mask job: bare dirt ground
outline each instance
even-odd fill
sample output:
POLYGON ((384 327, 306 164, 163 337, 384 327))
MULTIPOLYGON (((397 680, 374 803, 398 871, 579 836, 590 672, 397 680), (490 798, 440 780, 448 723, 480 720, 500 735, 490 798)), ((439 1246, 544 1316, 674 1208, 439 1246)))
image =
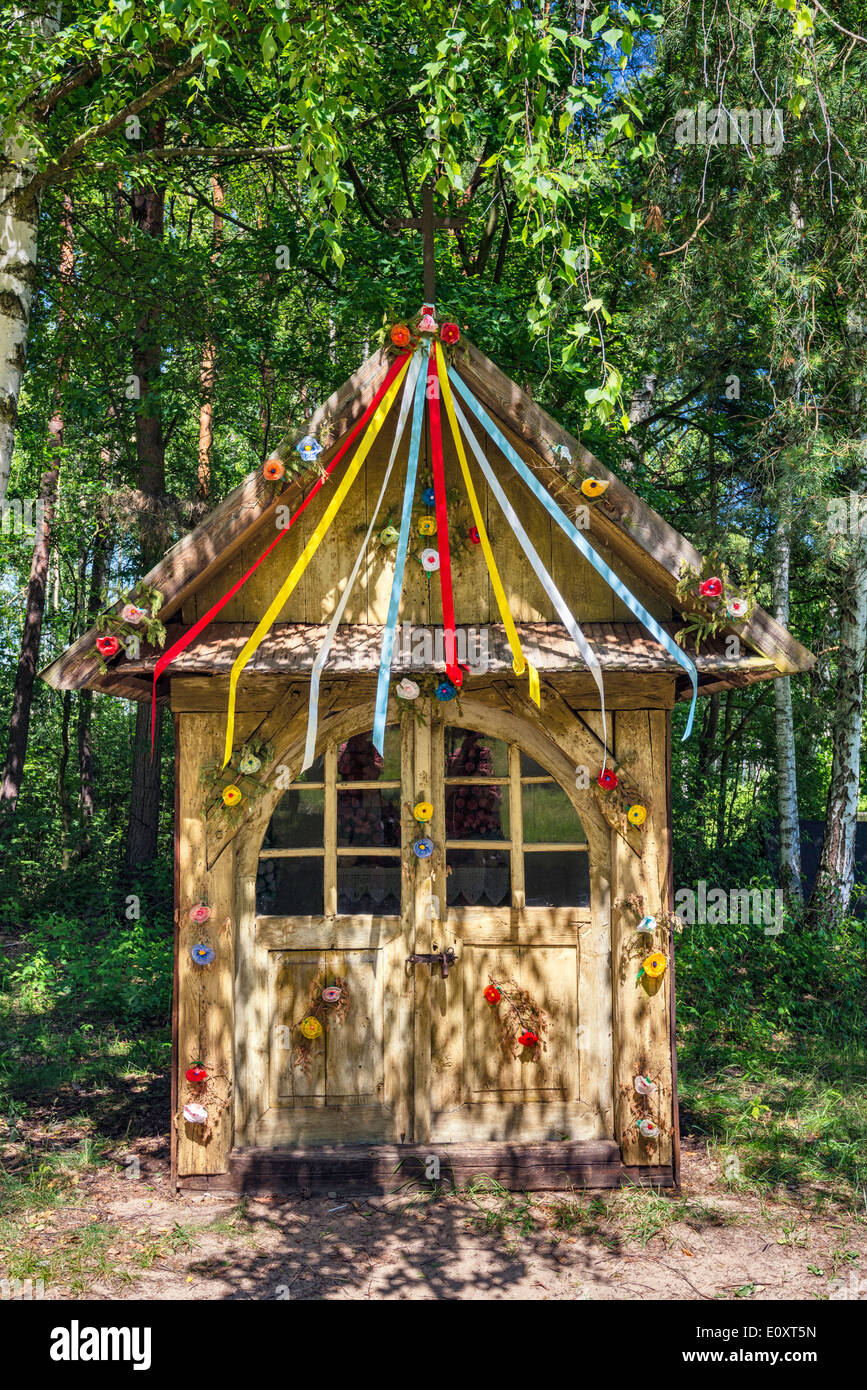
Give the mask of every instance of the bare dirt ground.
POLYGON ((133 1141, 122 1154, 138 1154, 139 1178, 127 1181, 116 1168, 89 1169, 78 1179, 78 1205, 28 1214, 20 1236, 35 1256, 57 1272, 45 1287, 45 1298, 184 1300, 447 1300, 814 1299, 867 1297, 867 1279, 857 1275, 867 1244, 866 1213, 843 1211, 814 1192, 787 1192, 771 1200, 733 1191, 700 1142, 686 1141, 682 1194, 655 1195, 640 1189, 612 1194, 468 1194, 437 1196, 406 1190, 371 1199, 237 1199, 198 1194, 176 1196, 170 1191, 164 1140, 133 1141), (86 1251, 99 1231, 104 1235, 90 1267, 86 1251), (82 1251, 69 1276, 70 1254, 82 1251))

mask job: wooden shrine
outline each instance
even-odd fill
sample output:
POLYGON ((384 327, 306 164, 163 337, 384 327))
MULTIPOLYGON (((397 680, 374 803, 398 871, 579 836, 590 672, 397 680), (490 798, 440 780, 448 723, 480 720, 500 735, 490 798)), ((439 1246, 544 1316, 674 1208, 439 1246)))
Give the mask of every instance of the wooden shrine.
POLYGON ((129 642, 140 619, 121 604, 42 673, 50 685, 150 702, 158 659, 182 644, 156 680, 156 699, 172 712, 176 751, 173 1171, 180 1186, 337 1193, 391 1190, 409 1180, 459 1184, 484 1171, 513 1189, 678 1182, 670 749, 672 709, 698 695, 807 670, 812 656, 748 597, 709 582, 704 558, 471 344, 417 320, 369 359, 280 449, 167 553, 139 588, 161 593, 166 646, 129 642), (417 470, 379 751, 374 745, 374 714, 414 447, 417 470), (428 372, 419 435, 407 385, 371 439, 365 417, 399 362, 404 373, 428 372), (444 649, 443 569, 424 555, 443 546, 446 514, 457 656, 444 649), (696 614, 710 627, 686 665, 672 651, 675 636, 696 614), (344 604, 319 679, 318 720, 310 724, 311 675, 339 604, 344 604), (370 447, 338 513, 320 536, 323 520, 365 439, 370 447), (469 496, 448 402, 462 412, 476 509, 469 496), (238 679, 229 761, 223 764, 232 671, 256 638, 238 679), (265 634, 255 635, 286 579, 311 553, 265 634), (605 570, 603 575, 544 503, 550 498, 605 570), (515 632, 512 637, 476 521, 480 519, 515 632), (562 604, 578 624, 590 658, 580 656, 562 604), (441 416, 442 464, 437 465, 432 409, 441 416), (309 729, 315 733, 312 762, 303 767, 309 729), (234 589, 215 617, 188 635, 234 589), (495 433, 470 414, 474 401, 495 433), (659 627, 654 637, 636 606, 659 627))

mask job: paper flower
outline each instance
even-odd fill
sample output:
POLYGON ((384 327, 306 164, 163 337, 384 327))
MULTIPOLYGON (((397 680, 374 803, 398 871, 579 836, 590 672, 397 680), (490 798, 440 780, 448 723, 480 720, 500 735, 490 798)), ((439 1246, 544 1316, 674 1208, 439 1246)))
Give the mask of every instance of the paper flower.
POLYGON ((144 618, 148 616, 147 610, 130 603, 125 605, 121 611, 121 615, 122 620, 132 625, 136 626, 140 624, 144 618))
POLYGON ((633 826, 640 827, 645 822, 647 814, 646 808, 640 804, 634 804, 627 809, 627 819, 633 826))
POLYGON ((255 774, 261 767, 261 759, 251 753, 247 753, 239 762, 239 770, 242 774, 249 775, 255 774))
POLYGON ((420 695, 420 689, 417 683, 407 678, 403 678, 397 684, 395 688, 395 693, 400 699, 407 700, 415 700, 420 695))
POLYGON ((323 1031, 322 1025, 316 1017, 308 1016, 303 1019, 300 1025, 300 1030, 303 1036, 310 1040, 314 1040, 321 1036, 323 1031))
POLYGON ((447 702, 455 698, 457 692, 454 685, 450 680, 444 679, 435 687, 435 698, 442 702, 447 702))
POLYGON ((478 529, 476 526, 472 526, 469 530, 468 535, 470 542, 474 545, 480 545, 480 534, 478 529))
POLYGON ((379 538, 381 543, 385 546, 390 547, 397 543, 399 536, 399 532, 393 525, 389 524, 380 533, 379 538))
POLYGON ((412 844, 413 851, 417 858, 423 860, 427 859, 432 855, 434 848, 433 842, 427 837, 421 837, 412 844))
POLYGON ((107 658, 111 658, 119 651, 120 645, 119 640, 113 636, 104 636, 96 639, 96 647, 101 656, 107 658))
POLYGON ((422 551, 421 558, 421 562, 424 569, 428 572, 434 572, 438 570, 440 566, 440 558, 437 550, 429 548, 422 551))
POLYGON ((275 456, 266 460, 263 466, 263 475, 267 481, 277 481, 283 477, 285 473, 285 467, 282 461, 275 456))
POLYGON ((634 1083, 635 1092, 646 1097, 657 1093, 657 1085, 648 1078, 644 1076, 635 1076, 634 1083))
POLYGON ((517 1040, 520 1045, 524 1047, 531 1047, 535 1045, 539 1042, 539 1037, 529 1029, 525 1029, 519 1036, 517 1040))
POLYGON ((608 481, 591 478, 585 478, 581 484, 581 491, 584 496, 591 499, 597 498, 604 494, 609 485, 608 481))
POLYGON ((418 533, 423 536, 431 536, 436 534, 437 526, 436 521, 434 517, 421 517, 418 522, 418 533))
POLYGON ((212 947, 202 943, 197 943, 191 947, 191 957, 194 962, 199 965, 209 965, 214 961, 216 953, 212 947))
POLYGON ((418 329, 419 333, 434 333, 437 329, 437 324, 432 312, 424 312, 419 320, 418 329))
POLYGON ((229 784, 222 790, 222 800, 225 806, 230 807, 239 804, 243 797, 241 790, 235 784, 229 784))
POLYGON ((489 984, 484 991, 484 997, 489 1004, 494 1005, 501 999, 501 993, 495 984, 489 984))
POLYGON ((458 325, 449 321, 443 323, 440 330, 440 338, 443 343, 447 345, 451 345, 457 343, 460 339, 460 331, 458 325))
POLYGON ((716 577, 711 577, 701 582, 699 589, 700 596, 707 597, 719 597, 722 592, 722 581, 716 577))
POLYGON ((201 900, 200 902, 192 907, 188 915, 190 921, 196 925, 202 925, 210 919, 211 915, 211 908, 201 900))
POLYGON ((411 340, 411 334, 409 329, 404 323, 397 323, 391 328, 390 335, 391 342, 396 346, 402 348, 408 346, 411 340))
POLYGON ((657 919, 653 916, 645 915, 637 925, 637 932, 651 934, 657 928, 657 919))
POLYGON ((597 780, 599 786, 604 790, 612 790, 617 787, 619 780, 613 770, 609 768, 605 768, 600 773, 597 780))
POLYGON ((744 599, 732 598, 727 601, 726 606, 726 612, 727 616, 738 619, 746 616, 748 609, 748 602, 744 599))
POLYGON ((431 820, 433 813, 433 807, 431 803, 422 801, 413 806, 413 815, 416 820, 420 822, 427 822, 431 820))
POLYGON ((322 999, 325 1004, 332 1006, 340 1002, 342 995, 342 991, 340 987, 333 986, 322 989, 322 999))
POLYGON ((313 436, 307 435, 297 443, 296 450, 302 459, 309 462, 315 462, 322 450, 322 446, 313 436))
POLYGON ((200 1064, 195 1064, 185 1071, 186 1080, 193 1084, 202 1084, 207 1078, 208 1074, 206 1068, 200 1064))
POLYGON ((659 1133, 659 1128, 650 1118, 643 1118, 638 1125, 638 1132, 644 1138, 649 1139, 657 1137, 659 1133))
POLYGON ((661 976, 665 969, 667 963, 665 955, 660 952, 654 952, 643 961, 639 975, 643 973, 653 978, 661 976))
POLYGON ((183 1116, 186 1121, 193 1124, 202 1124, 206 1123, 208 1116, 207 1110, 200 1104, 191 1102, 185 1105, 183 1111, 183 1116))
POLYGON ((421 500, 425 506, 435 506, 435 490, 430 486, 423 491, 421 500))

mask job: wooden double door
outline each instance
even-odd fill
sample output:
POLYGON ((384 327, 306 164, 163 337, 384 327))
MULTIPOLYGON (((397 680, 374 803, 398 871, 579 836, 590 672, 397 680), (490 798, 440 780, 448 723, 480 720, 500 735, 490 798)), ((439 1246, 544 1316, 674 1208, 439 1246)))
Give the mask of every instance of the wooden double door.
POLYGON ((261 847, 256 886, 255 963, 251 974, 260 1003, 261 1036, 244 1042, 258 1057, 263 1089, 243 1142, 263 1147, 608 1138, 591 1061, 598 1054, 586 1022, 600 1018, 599 993, 610 989, 609 964, 591 908, 591 857, 573 798, 517 738, 474 726, 453 706, 416 702, 388 730, 383 758, 374 751, 369 730, 327 743, 313 767, 278 801, 261 847), (411 846, 424 837, 433 843, 433 854, 419 858, 411 846), (410 959, 446 954, 449 968, 410 959), (433 808, 429 821, 415 819, 419 802, 433 808), (337 1005, 323 1002, 322 989, 341 992, 337 1005), (540 1041, 523 1046, 517 1035, 531 1031, 540 1041), (489 986, 501 994, 493 1004, 484 995, 489 986))

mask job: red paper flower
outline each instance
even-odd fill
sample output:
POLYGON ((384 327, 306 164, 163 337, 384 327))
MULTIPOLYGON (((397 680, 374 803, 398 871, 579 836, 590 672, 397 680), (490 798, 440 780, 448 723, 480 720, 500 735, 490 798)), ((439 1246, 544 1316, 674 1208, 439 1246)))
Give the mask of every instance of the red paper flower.
POLYGON ((500 990, 493 984, 489 984, 484 991, 484 997, 491 1005, 495 1004, 500 1001, 501 995, 500 990))
POLYGON ((208 1074, 206 1068, 199 1063, 190 1067, 185 1074, 187 1080, 193 1084, 202 1084, 207 1078, 208 1074))
POLYGON ((477 526, 472 526, 467 534, 472 544, 476 545, 480 544, 480 535, 477 526))
POLYGON ((612 769, 608 768, 601 771, 597 780, 600 787, 605 790, 612 790, 617 787, 619 780, 612 769))
POLYGON ((711 577, 701 582, 699 591, 702 597, 719 597, 722 592, 722 581, 716 577, 711 577))
POLYGON ((531 1047, 535 1045, 539 1042, 539 1037, 529 1029, 525 1029, 517 1040, 520 1045, 526 1047, 531 1047))
POLYGON ((450 345, 458 342, 460 338, 460 331, 457 324, 452 322, 444 322, 441 327, 440 332, 441 341, 446 345, 450 345))
POLYGON ((96 644, 97 651, 105 658, 112 658, 119 650, 120 644, 117 638, 113 636, 105 636, 97 639, 96 644))
POLYGON ((410 343, 411 337, 409 328, 404 323, 397 323, 391 328, 390 337, 393 344, 398 347, 405 347, 410 343))

